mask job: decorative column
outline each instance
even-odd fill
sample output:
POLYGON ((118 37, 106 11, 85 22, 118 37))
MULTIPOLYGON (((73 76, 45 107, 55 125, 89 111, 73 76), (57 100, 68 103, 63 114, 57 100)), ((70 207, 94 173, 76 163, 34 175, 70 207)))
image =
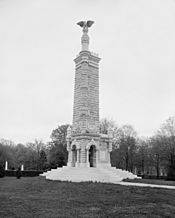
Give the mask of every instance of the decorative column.
POLYGON ((99 152, 99 151, 96 147, 96 168, 98 165, 98 160, 99 154, 98 156, 99 152))
POLYGON ((72 160, 72 153, 70 143, 70 141, 67 141, 67 147, 68 155, 68 159, 67 166, 72 166, 72 162, 71 164, 72 160))
POLYGON ((77 146, 76 150, 77 148, 77 160, 75 165, 77 168, 80 164, 80 146, 77 146))
POLYGON ((86 147, 86 166, 89 167, 90 167, 89 158, 89 147, 86 147))
POLYGON ((108 130, 109 143, 108 148, 108 162, 110 166, 111 164, 110 157, 110 153, 112 150, 112 144, 113 132, 112 128, 109 127, 108 130))
POLYGON ((72 165, 72 150, 70 148, 68 151, 68 161, 67 166, 71 167, 72 165))

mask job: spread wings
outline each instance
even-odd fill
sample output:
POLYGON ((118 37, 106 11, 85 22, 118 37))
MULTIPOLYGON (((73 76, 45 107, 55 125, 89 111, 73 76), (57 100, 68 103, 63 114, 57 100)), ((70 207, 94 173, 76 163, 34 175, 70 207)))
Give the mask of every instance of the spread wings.
POLYGON ((94 21, 89 20, 88 22, 87 20, 87 27, 91 27, 94 22, 94 21))
POLYGON ((84 26, 91 27, 94 22, 95 21, 88 20, 87 22, 85 21, 81 21, 76 24, 79 25, 81 27, 86 27, 84 26))
POLYGON ((81 21, 76 24, 80 26, 80 27, 84 27, 86 23, 85 21, 81 21))

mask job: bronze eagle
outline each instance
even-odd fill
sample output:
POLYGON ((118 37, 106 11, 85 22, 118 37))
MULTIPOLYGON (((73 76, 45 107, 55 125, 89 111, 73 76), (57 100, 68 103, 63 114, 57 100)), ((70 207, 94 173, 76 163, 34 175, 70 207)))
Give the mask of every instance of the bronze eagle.
POLYGON ((95 21, 88 20, 87 22, 85 21, 81 21, 76 24, 83 28, 84 28, 88 27, 87 28, 91 27, 94 22, 95 21))

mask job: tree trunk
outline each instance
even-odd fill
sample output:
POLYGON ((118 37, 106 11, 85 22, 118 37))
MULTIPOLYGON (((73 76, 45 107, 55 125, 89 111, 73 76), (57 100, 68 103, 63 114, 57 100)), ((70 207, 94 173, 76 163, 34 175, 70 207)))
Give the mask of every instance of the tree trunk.
POLYGON ((159 179, 160 173, 160 159, 159 155, 157 155, 156 160, 156 169, 157 175, 157 179, 159 179))

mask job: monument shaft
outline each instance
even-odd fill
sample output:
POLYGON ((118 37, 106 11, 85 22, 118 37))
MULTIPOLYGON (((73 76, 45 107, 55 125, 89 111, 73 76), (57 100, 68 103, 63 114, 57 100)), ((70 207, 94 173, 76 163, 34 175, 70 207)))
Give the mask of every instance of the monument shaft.
POLYGON ((82 51, 76 59, 74 60, 76 64, 75 82, 74 93, 74 97, 73 120, 73 133, 99 133, 99 79, 98 64, 100 59, 96 56, 92 55, 92 53, 88 51, 82 51))
POLYGON ((75 65, 75 72, 74 95, 73 116, 73 120, 72 129, 69 128, 67 134, 68 165, 73 167, 78 166, 97 167, 101 165, 110 165, 110 152, 112 149, 112 145, 110 131, 108 135, 100 134, 99 127, 99 63, 100 59, 97 54, 89 51, 89 42, 88 29, 93 23, 93 21, 82 21, 78 23, 83 29, 83 34, 81 38, 81 42, 82 48, 78 56, 74 59, 75 65))

